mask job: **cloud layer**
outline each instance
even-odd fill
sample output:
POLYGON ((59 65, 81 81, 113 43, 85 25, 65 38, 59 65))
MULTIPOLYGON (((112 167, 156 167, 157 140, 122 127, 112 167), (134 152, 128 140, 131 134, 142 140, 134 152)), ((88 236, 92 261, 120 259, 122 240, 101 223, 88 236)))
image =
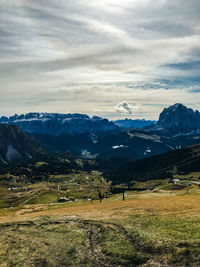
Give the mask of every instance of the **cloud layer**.
POLYGON ((200 0, 157 0, 103 0, 98 3, 90 0, 65 0, 61 1, 55 0, 0 0, 1 9, 0 24, 0 82, 1 86, 0 113, 8 115, 17 112, 37 111, 58 112, 81 112, 100 115, 112 118, 122 116, 132 116, 131 112, 119 113, 113 109, 122 99, 126 99, 129 105, 137 107, 134 116, 139 117, 156 118, 163 107, 174 102, 182 102, 195 108, 199 108, 200 78, 200 21, 199 13, 200 7, 200 0))

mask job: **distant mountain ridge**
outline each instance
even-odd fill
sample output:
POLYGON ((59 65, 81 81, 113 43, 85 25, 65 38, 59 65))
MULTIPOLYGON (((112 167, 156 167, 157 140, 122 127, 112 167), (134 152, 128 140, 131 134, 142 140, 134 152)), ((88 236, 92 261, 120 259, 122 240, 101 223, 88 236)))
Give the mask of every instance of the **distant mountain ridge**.
POLYGON ((156 123, 156 121, 152 120, 138 119, 132 120, 134 119, 129 119, 125 118, 127 119, 113 121, 116 125, 122 128, 127 129, 141 129, 145 127, 155 125, 156 123))
POLYGON ((90 118, 88 115, 75 113, 76 114, 70 114, 48 113, 30 113, 23 115, 25 114, 19 115, 15 114, 14 116, 8 117, 0 117, 0 123, 4 123, 13 124, 18 126, 24 131, 29 133, 52 134, 57 136, 63 134, 67 133, 72 134, 91 132, 97 133, 111 131, 120 131, 119 127, 112 122, 106 119, 100 117, 94 116, 90 118))
POLYGON ((17 125, 24 131, 30 133, 49 134, 57 136, 64 134, 73 134, 92 133, 96 134, 108 132, 117 132, 124 129, 141 129, 149 131, 156 131, 161 133, 172 134, 172 135, 189 133, 194 131, 200 134, 200 112, 187 107, 180 103, 177 103, 166 108, 160 113, 158 121, 133 119, 127 119, 112 121, 97 116, 89 117, 88 115, 75 113, 74 114, 46 113, 31 113, 11 116, 7 117, 4 116, 0 118, 0 123, 4 123, 17 125))

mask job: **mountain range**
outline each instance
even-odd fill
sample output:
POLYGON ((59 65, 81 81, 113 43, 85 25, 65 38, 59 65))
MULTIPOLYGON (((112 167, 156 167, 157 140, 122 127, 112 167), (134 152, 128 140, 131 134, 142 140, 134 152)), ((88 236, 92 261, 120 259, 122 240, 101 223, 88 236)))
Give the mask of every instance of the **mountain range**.
POLYGON ((91 132, 95 133, 99 133, 113 131, 119 131, 119 127, 112 122, 106 119, 96 116, 90 117, 84 114, 69 114, 47 113, 30 113, 26 114, 19 115, 15 114, 14 116, 8 117, 4 117, 6 116, 0 118, 0 123, 4 123, 17 125, 24 131, 29 133, 50 134, 56 136, 67 133, 72 135, 74 134, 91 133, 91 132))
POLYGON ((8 132, 14 132, 18 140, 10 138, 8 133, 2 135, 1 161, 6 163, 11 162, 16 158, 27 159, 37 154, 36 151, 48 150, 54 153, 66 153, 71 156, 86 159, 120 159, 124 163, 150 157, 187 146, 200 143, 200 115, 199 111, 195 111, 181 104, 176 104, 162 110, 158 121, 134 120, 127 119, 113 122, 96 116, 90 117, 84 114, 69 114, 47 113, 31 113, 0 118, 0 123, 2 130, 6 128, 8 132), (23 138, 25 143, 21 142, 23 138))
POLYGON ((153 155, 166 152, 170 149, 168 144, 163 144, 157 136, 154 136, 150 133, 143 133, 137 132, 127 129, 121 128, 113 122, 96 116, 90 117, 84 114, 67 114, 45 113, 27 113, 29 114, 16 115, 9 117, 0 117, 0 123, 6 123, 10 125, 16 125, 22 129, 23 131, 36 138, 43 146, 49 150, 57 152, 66 152, 75 156, 89 159, 100 158, 127 158, 127 161, 142 158, 149 155, 153 155))
POLYGON ((96 116, 90 117, 88 115, 75 113, 74 114, 44 113, 31 113, 11 116, 9 117, 0 117, 0 123, 14 124, 20 127, 24 131, 30 133, 49 134, 57 136, 64 134, 74 134, 93 133, 95 134, 109 132, 118 132, 123 129, 142 129, 145 131, 155 131, 167 134, 182 134, 189 133, 192 131, 200 132, 200 112, 187 107, 180 103, 177 103, 165 109, 160 113, 158 121, 126 119, 122 120, 110 121, 107 119, 96 116))

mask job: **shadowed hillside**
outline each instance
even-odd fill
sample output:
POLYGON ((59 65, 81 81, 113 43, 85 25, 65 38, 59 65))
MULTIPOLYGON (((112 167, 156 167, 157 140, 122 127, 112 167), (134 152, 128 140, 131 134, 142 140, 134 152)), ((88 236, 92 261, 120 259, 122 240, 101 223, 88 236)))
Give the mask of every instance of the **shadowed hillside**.
POLYGON ((111 172, 105 173, 105 176, 110 178, 115 181, 125 182, 134 181, 132 180, 141 181, 145 181, 153 179, 160 179, 169 178, 176 167, 177 171, 187 173, 191 171, 200 171, 200 143, 186 148, 172 151, 164 154, 133 162, 128 163, 117 169, 111 172))

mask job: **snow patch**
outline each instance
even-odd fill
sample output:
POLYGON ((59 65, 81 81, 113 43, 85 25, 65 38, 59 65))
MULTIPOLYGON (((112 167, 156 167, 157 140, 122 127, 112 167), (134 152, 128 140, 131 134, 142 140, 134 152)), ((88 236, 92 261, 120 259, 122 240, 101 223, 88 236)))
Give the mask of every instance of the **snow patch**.
POLYGON ((25 119, 27 118, 23 119, 17 119, 12 122, 16 123, 21 122, 36 121, 48 121, 51 119, 45 118, 33 118, 25 119))
POLYGON ((145 151, 144 154, 146 156, 148 155, 152 152, 149 146, 145 151))
POLYGON ((114 149, 125 148, 127 148, 127 146, 121 145, 116 145, 111 147, 114 149))

